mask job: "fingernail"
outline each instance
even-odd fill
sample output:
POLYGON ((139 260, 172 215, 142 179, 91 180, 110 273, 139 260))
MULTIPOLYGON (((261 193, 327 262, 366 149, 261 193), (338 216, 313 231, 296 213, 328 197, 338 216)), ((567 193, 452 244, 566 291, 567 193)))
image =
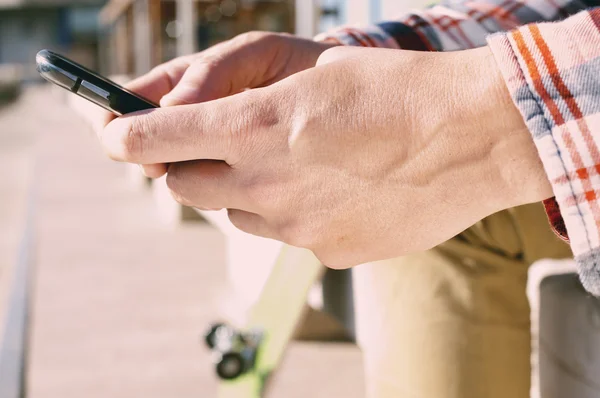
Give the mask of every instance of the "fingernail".
POLYGON ((179 86, 172 91, 161 98, 160 105, 163 106, 169 106, 189 104, 194 103, 198 95, 198 87, 179 86))
POLYGON ((145 170, 143 166, 144 165, 138 164, 139 169, 143 176, 148 177, 145 172, 145 170))
POLYGON ((168 96, 170 95, 166 95, 161 98, 160 103, 159 103, 161 107, 165 107, 170 106, 173 102, 172 97, 168 96))
POLYGON ((164 107, 173 106, 177 105, 188 104, 188 101, 185 101, 185 99, 175 95, 169 94, 167 95, 162 97, 160 103, 161 106, 164 107))

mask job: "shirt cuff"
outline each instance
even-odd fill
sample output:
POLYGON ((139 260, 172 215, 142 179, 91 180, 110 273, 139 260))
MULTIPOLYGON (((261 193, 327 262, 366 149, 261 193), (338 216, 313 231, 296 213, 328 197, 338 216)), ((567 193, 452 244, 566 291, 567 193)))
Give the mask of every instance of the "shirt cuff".
POLYGON ((545 202, 549 218, 555 229, 564 237, 568 236, 578 267, 581 279, 586 289, 595 295, 600 296, 600 81, 600 8, 582 12, 559 23, 546 23, 527 25, 508 33, 496 34, 488 37, 488 43, 498 63, 515 104, 519 109, 532 135, 556 198, 545 202))
POLYGON ((340 45, 370 47, 399 49, 398 43, 387 33, 377 25, 372 25, 361 27, 349 26, 343 26, 318 35, 314 38, 317 41, 332 42, 340 45))

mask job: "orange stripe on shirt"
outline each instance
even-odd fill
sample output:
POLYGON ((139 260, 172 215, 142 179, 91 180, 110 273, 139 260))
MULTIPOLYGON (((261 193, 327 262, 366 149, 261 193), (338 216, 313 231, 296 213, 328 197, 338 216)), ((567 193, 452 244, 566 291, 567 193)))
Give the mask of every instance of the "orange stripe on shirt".
POLYGON ((360 34, 361 38, 368 42, 371 47, 379 47, 373 38, 368 34, 364 32, 358 30, 354 30, 356 34, 360 34))
POLYGON ((517 30, 512 33, 512 36, 524 60, 533 82, 535 89, 540 95, 547 107, 556 124, 560 125, 564 124, 565 121, 555 102, 551 100, 550 96, 542 83, 540 73, 530 52, 526 45, 521 32, 517 30))
POLYGON ((568 172, 567 174, 559 176, 551 180, 551 184, 567 184, 570 180, 578 178, 582 179, 589 178, 592 176, 600 175, 600 164, 595 164, 595 165, 582 168, 579 168, 574 171, 568 172))
POLYGON ((370 44, 366 41, 361 39, 356 33, 356 32, 350 29, 346 29, 345 32, 353 39, 362 46, 365 47, 370 47, 370 44))
MULTIPOLYGON (((519 31, 513 31, 512 36, 531 76, 534 87, 544 102, 555 122, 559 127, 561 135, 573 163, 577 169, 584 168, 582 159, 568 130, 565 125, 565 121, 556 104, 552 99, 542 82, 539 70, 531 53, 527 47, 521 32, 519 31)), ((594 195, 594 198, 588 201, 593 214, 596 228, 600 236, 600 209, 594 195)), ((580 179, 585 192, 593 191, 593 187, 589 179, 580 179)), ((543 53, 544 49, 537 47, 543 53)), ((546 51, 549 51, 546 46, 546 51)))
POLYGON ((589 127, 583 116, 583 114, 576 101, 572 93, 566 85, 561 76, 553 57, 547 44, 543 38, 537 25, 530 25, 529 29, 537 46, 541 51, 542 56, 550 74, 550 76, 561 97, 566 103, 570 111, 577 120, 578 126, 582 132, 584 140, 592 158, 594 164, 600 163, 600 152, 593 138, 589 127))
MULTIPOLYGON (((537 25, 530 25, 529 29, 536 44, 542 55, 543 60, 547 68, 553 83, 557 89, 561 97, 566 103, 570 111, 577 120, 576 122, 582 134, 583 139, 594 164, 600 163, 600 152, 592 136, 589 126, 586 121, 583 114, 571 92, 562 78, 550 50, 537 25)), ((594 219, 600 236, 600 208, 596 199, 595 193, 592 195, 585 195, 586 200, 590 203, 594 219), (592 202, 595 206, 591 206, 592 202)), ((578 176, 586 192, 592 191, 590 188, 592 185, 588 178, 587 172, 585 175, 578 176)), ((569 137, 570 145, 575 146, 566 126, 560 128, 564 132, 563 137, 569 137)), ((579 160, 575 165, 580 171, 584 164, 578 152, 577 152, 579 160)))

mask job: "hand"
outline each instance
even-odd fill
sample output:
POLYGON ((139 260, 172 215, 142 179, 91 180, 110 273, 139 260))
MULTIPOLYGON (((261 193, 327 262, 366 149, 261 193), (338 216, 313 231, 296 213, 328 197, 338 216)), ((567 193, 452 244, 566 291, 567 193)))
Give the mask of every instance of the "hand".
POLYGON ((451 53, 433 53, 338 47, 320 55, 317 66, 267 87, 248 91, 219 100, 141 112, 116 119, 101 134, 106 151, 116 160, 138 163, 171 162, 166 180, 175 198, 184 204, 207 209, 227 208, 233 224, 247 232, 311 249, 327 266, 344 267, 427 249, 443 242, 484 217, 502 209, 543 199, 553 195, 524 122, 513 104, 488 48, 451 53))
MULTIPOLYGON (((265 32, 248 32, 199 53, 174 59, 157 67, 147 74, 129 83, 127 88, 164 107, 177 105, 199 103, 221 98, 238 93, 249 88, 263 87, 279 81, 293 74, 314 66, 322 52, 336 45, 299 38, 291 35, 265 32)), ((166 173, 166 165, 162 164, 143 165, 143 171, 148 177, 157 178, 166 173)), ((106 114, 96 130, 100 130, 116 117, 111 114, 106 114)))

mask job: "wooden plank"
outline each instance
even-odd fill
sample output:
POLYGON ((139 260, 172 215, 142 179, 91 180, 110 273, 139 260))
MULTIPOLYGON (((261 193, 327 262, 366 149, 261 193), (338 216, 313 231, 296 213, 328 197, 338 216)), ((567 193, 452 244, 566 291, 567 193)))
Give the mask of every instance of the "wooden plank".
POLYGON ((141 75, 148 72, 152 67, 153 62, 152 57, 152 43, 150 23, 149 13, 148 0, 139 0, 134 3, 132 8, 133 10, 133 51, 135 54, 135 62, 134 69, 135 75, 141 75))
POLYGON ((136 0, 111 0, 101 9, 99 16, 99 21, 100 25, 109 25, 114 23, 119 17, 125 13, 126 9, 132 5, 136 0))
POLYGON ((318 7, 315 0, 304 0, 295 2, 295 14, 296 18, 295 23, 295 35, 306 38, 311 38, 315 36, 318 30, 318 7))
POLYGON ((124 29, 127 36, 121 44, 124 47, 126 54, 125 64, 126 68, 120 73, 128 75, 135 72, 135 65, 134 42, 134 17, 135 19, 134 11, 132 7, 128 7, 125 12, 125 14, 123 17, 125 21, 124 23, 125 25, 124 29))
POLYGON ((182 30, 181 34, 177 39, 177 55, 180 56, 193 53, 197 51, 196 33, 197 27, 197 22, 195 12, 195 3, 191 0, 176 0, 176 11, 177 19, 182 25, 182 30))
POLYGON ((162 55, 162 35, 161 12, 161 0, 147 0, 149 3, 149 21, 151 32, 151 55, 152 67, 159 65, 163 62, 162 55))
POLYGON ((115 51, 113 54, 115 62, 116 69, 114 72, 117 74, 127 74, 128 61, 129 55, 126 43, 129 39, 128 34, 127 22, 126 15, 122 15, 115 23, 112 37, 113 43, 113 47, 115 51))

